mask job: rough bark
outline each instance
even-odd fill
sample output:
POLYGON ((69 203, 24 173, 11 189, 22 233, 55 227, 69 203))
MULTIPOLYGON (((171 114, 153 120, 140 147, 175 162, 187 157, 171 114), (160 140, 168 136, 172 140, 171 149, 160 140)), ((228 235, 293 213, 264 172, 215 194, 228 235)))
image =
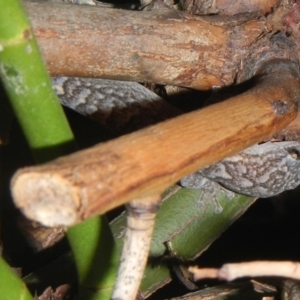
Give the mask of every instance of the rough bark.
POLYGON ((241 13, 258 12, 265 14, 270 13, 274 7, 278 6, 281 1, 279 0, 250 0, 252 1, 244 0, 237 1, 225 0, 180 0, 183 10, 187 12, 192 14, 205 15, 209 14, 228 15, 233 15, 241 13))
POLYGON ((296 61, 298 53, 293 34, 287 37, 285 33, 291 25, 283 26, 286 15, 295 9, 289 6, 277 9, 268 19, 258 14, 243 14, 231 17, 217 16, 192 16, 188 14, 165 8, 160 10, 140 12, 64 4, 42 3, 26 3, 26 7, 32 22, 33 28, 50 73, 56 75, 87 77, 101 77, 137 81, 151 81, 156 83, 177 85, 201 89, 226 86, 243 81, 252 76, 257 68, 265 61, 274 58, 286 58, 296 61))
POLYGON ((12 181, 12 192, 16 205, 23 210, 26 216, 49 226, 64 225, 70 225, 113 208, 132 199, 151 196, 159 194, 169 186, 184 176, 252 145, 271 136, 283 128, 296 117, 298 96, 300 92, 298 71, 290 62, 276 61, 265 66, 264 70, 267 74, 260 74, 256 86, 245 93, 221 103, 210 106, 204 109, 180 116, 114 140, 54 161, 45 165, 23 169, 17 172, 12 181))

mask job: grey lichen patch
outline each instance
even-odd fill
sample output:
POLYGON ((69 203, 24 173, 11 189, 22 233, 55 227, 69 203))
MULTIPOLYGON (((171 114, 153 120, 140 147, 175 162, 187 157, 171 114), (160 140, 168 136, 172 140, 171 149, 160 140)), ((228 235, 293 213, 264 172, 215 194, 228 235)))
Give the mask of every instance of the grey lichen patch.
POLYGON ((13 66, 4 63, 0 63, 0 73, 2 78, 4 78, 5 84, 11 92, 12 92, 18 95, 21 95, 26 93, 28 89, 26 85, 24 84, 23 77, 18 70, 13 66))

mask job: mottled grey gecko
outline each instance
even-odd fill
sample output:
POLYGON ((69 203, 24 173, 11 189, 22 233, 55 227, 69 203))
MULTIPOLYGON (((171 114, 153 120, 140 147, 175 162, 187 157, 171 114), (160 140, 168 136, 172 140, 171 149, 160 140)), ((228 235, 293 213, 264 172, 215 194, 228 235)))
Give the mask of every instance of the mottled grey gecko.
POLYGON ((124 134, 161 121, 180 114, 179 110, 145 87, 136 82, 111 80, 96 78, 58 77, 52 77, 53 87, 58 96, 61 103, 62 104, 95 121, 104 129, 110 132, 124 134))
MULTIPOLYGON (((300 183, 300 142, 269 142, 251 147, 239 153, 185 177, 180 181, 182 186, 190 188, 203 188, 199 201, 199 206, 208 197, 212 198, 217 203, 216 193, 223 192, 231 199, 235 196, 232 191, 251 196, 265 198, 276 195, 284 191, 296 188, 300 183)), ((75 78, 59 77, 53 79, 53 86, 60 99, 61 103, 84 115, 87 115, 109 129, 111 124, 123 129, 135 118, 146 126, 155 121, 160 121, 168 117, 177 115, 178 111, 152 92, 135 82, 127 82, 90 78, 75 78), (147 111, 147 118, 143 113, 142 120, 139 115, 141 111, 147 111), (169 116, 163 116, 161 112, 167 112, 169 116)), ((222 208, 218 204, 215 212, 221 212, 222 208)))
MULTIPOLYGON (((270 197, 278 194, 286 190, 290 190, 296 188, 300 183, 300 142, 291 141, 289 142, 269 142, 251 147, 219 162, 196 172, 185 177, 180 181, 182 186, 192 188, 202 188, 203 190, 200 196, 199 206, 207 196, 212 197, 217 201, 216 196, 217 192, 224 192, 231 200, 234 196, 233 191, 250 196, 264 198, 270 197)), ((218 206, 215 212, 219 212, 223 209, 218 206)))
MULTIPOLYGON (((202 193, 199 200, 199 206, 207 196, 217 204, 215 212, 219 213, 223 210, 218 204, 216 196, 217 192, 223 192, 230 198, 234 197, 233 191, 243 194, 263 198, 276 195, 286 190, 293 189, 300 184, 300 142, 268 142, 260 145, 256 145, 186 177, 181 180, 181 184, 185 187, 194 188, 202 188, 202 193)), ((82 114, 90 116, 104 126, 109 126, 118 122, 118 127, 123 128, 131 118, 139 118, 141 110, 145 111, 160 108, 151 114, 155 116, 168 109, 160 98, 150 91, 136 83, 130 83, 98 79, 85 79, 60 77, 53 79, 53 85, 62 103, 82 114)), ((143 249, 136 245, 133 239, 140 241, 145 240, 135 234, 141 234, 141 231, 132 232, 129 226, 127 245, 124 252, 124 258, 120 266, 117 283, 114 288, 113 299, 132 299, 133 297, 124 297, 126 291, 135 294, 144 268, 141 268, 140 259, 135 256, 133 260, 129 249, 143 249), (135 270, 134 277, 128 270, 135 270), (134 278, 129 283, 128 278, 134 278)), ((141 251, 136 251, 136 255, 145 256, 141 251)))

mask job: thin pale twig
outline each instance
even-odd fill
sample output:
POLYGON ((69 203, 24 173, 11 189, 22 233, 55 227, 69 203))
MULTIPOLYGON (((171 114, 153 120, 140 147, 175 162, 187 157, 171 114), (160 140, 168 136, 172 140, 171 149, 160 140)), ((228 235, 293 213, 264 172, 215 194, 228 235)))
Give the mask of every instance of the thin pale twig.
POLYGON ((281 262, 277 261, 254 261, 252 262, 235 263, 229 264, 225 264, 219 269, 209 269, 205 268, 203 269, 196 267, 190 267, 189 270, 193 275, 195 280, 199 280, 205 278, 218 278, 224 280, 231 281, 243 277, 250 277, 273 276, 277 276, 291 278, 300 280, 300 262, 284 261, 281 262))

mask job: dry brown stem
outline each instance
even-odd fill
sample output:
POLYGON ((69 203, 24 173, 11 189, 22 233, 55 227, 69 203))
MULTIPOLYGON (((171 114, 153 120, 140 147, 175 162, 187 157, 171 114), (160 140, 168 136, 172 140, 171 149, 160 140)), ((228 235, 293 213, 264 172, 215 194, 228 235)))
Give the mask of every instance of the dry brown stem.
POLYGON ((256 87, 241 95, 204 109, 180 116, 106 143, 100 144, 92 148, 56 160, 45 165, 23 169, 17 172, 12 181, 12 191, 15 203, 27 216, 48 226, 64 225, 68 226, 100 213, 103 213, 119 205, 136 198, 146 197, 159 194, 172 184, 184 176, 252 145, 271 136, 284 127, 295 118, 297 111, 296 102, 300 92, 298 74, 289 62, 277 62, 268 64, 264 68, 268 74, 260 76, 256 87))
POLYGON ((277 276, 300 280, 300 265, 298 262, 284 261, 254 261, 252 262, 235 263, 227 264, 223 265, 220 269, 208 269, 204 268, 190 267, 189 270, 194 276, 194 280, 198 280, 206 278, 218 278, 224 280, 231 281, 242 277, 246 277, 277 276))
POLYGON ((142 12, 111 9, 106 9, 95 7, 42 2, 36 3, 26 3, 26 8, 30 17, 36 37, 51 75, 58 75, 88 77, 100 77, 138 81, 151 81, 157 83, 190 87, 198 89, 209 89, 215 86, 227 86, 236 82, 240 82, 252 76, 258 66, 266 60, 274 58, 288 58, 296 61, 298 57, 292 38, 282 34, 278 34, 278 28, 282 27, 283 17, 272 20, 277 24, 269 24, 267 19, 256 14, 239 15, 228 18, 215 16, 194 16, 166 8, 160 10, 142 12))

